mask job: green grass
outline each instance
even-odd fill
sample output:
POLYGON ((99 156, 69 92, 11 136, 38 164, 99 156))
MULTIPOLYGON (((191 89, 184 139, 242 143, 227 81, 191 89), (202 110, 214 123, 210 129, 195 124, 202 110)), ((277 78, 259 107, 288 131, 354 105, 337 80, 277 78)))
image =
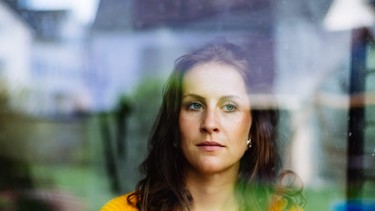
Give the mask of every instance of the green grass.
POLYGON ((89 211, 99 210, 102 205, 114 196, 111 193, 108 186, 108 180, 105 174, 99 172, 93 168, 88 167, 70 166, 62 166, 58 165, 56 166, 35 166, 32 168, 33 174, 36 179, 37 187, 48 190, 60 190, 65 192, 79 199, 80 203, 81 201, 89 211))
POLYGON ((340 201, 344 201, 344 194, 342 188, 326 187, 321 187, 319 188, 307 188, 304 192, 306 199, 306 205, 304 209, 306 211, 328 211, 332 210, 333 205, 340 201))

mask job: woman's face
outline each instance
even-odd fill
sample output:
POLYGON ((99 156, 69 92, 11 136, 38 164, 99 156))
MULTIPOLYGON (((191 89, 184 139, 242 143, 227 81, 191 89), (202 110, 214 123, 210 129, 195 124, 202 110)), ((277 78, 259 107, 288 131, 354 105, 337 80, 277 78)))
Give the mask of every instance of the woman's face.
POLYGON ((238 172, 240 160, 247 148, 247 142, 252 121, 250 111, 250 104, 244 81, 238 70, 231 66, 214 62, 200 64, 195 66, 186 73, 183 79, 182 102, 179 117, 179 126, 181 137, 181 148, 188 164, 187 169, 205 174, 218 173, 229 170, 238 172))

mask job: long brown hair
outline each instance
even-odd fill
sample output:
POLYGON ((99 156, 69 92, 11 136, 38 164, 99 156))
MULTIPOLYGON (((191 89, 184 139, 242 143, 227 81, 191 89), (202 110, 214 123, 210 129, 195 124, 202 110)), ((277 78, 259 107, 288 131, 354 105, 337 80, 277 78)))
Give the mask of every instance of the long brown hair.
MULTIPOLYGON (((128 197, 129 204, 135 196, 137 204, 133 205, 142 210, 172 210, 177 208, 188 211, 193 198, 189 192, 184 186, 184 158, 179 147, 179 134, 178 119, 181 105, 182 83, 184 74, 197 64, 212 62, 217 62, 233 66, 242 74, 250 95, 250 102, 252 94, 264 94, 264 90, 257 80, 256 73, 252 71, 245 51, 236 45, 220 40, 209 44, 202 48, 189 53, 176 60, 175 67, 163 90, 163 101, 149 140, 149 154, 140 167, 145 177, 137 184, 135 192, 128 197)), ((281 165, 277 144, 277 136, 278 110, 274 107, 261 108, 256 106, 252 106, 252 116, 253 122, 249 133, 253 140, 252 147, 246 151, 240 162, 240 168, 236 188, 236 194, 242 210, 267 210, 275 195, 279 194, 281 198, 293 205, 299 203, 293 198, 300 198, 302 187, 296 188, 284 187, 278 183, 277 179, 281 165)), ((286 173, 279 174, 284 177, 286 173)), ((291 175, 295 173, 286 172, 291 175)))

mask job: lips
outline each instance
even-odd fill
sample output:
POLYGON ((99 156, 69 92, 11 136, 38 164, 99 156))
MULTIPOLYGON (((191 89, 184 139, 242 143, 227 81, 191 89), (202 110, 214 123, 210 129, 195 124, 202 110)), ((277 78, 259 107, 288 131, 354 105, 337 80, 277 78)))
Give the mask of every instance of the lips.
POLYGON ((208 152, 211 152, 219 150, 225 147, 225 146, 219 143, 211 141, 205 141, 203 142, 202 142, 196 145, 200 150, 208 152))
POLYGON ((222 145, 219 143, 212 141, 206 141, 202 142, 196 145, 199 146, 211 146, 224 147, 224 145, 222 145))

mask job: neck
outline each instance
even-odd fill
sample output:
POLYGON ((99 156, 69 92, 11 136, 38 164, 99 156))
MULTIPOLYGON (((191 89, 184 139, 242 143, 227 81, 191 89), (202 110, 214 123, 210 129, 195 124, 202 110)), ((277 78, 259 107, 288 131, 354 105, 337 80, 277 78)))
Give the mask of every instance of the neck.
POLYGON ((238 210, 238 204, 235 195, 235 185, 237 177, 237 172, 227 172, 211 174, 207 174, 203 175, 193 171, 188 171, 185 180, 186 187, 190 192, 193 198, 193 203, 191 209, 195 211, 204 210, 216 211, 223 210, 238 210))

